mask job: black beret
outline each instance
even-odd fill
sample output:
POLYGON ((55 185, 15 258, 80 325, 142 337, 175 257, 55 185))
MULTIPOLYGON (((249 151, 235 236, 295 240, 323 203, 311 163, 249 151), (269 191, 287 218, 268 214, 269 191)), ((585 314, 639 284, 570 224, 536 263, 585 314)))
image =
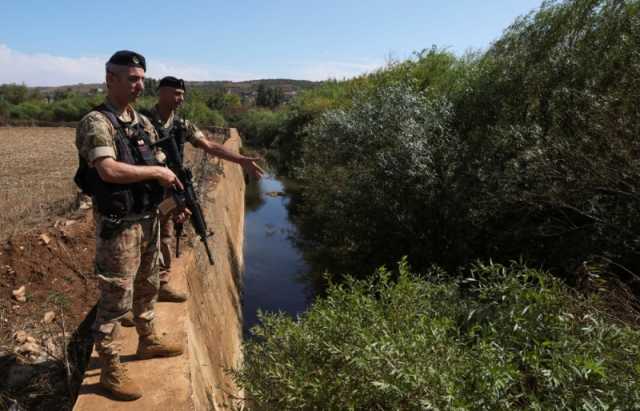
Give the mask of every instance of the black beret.
POLYGON ((171 76, 167 76, 163 78, 159 81, 159 83, 158 88, 165 87, 173 87, 171 88, 181 89, 186 91, 185 84, 183 79, 179 79, 175 77, 171 76))
POLYGON ((146 71, 146 61, 144 57, 140 54, 132 51, 126 50, 121 50, 113 54, 107 63, 124 66, 135 67, 139 67, 146 71))

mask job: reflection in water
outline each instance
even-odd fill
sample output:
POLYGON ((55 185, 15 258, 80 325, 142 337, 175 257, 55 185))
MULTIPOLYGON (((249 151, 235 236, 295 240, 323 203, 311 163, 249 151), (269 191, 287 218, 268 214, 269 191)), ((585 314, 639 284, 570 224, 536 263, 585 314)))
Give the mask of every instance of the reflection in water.
POLYGON ((247 212, 252 212, 258 210, 265 202, 261 194, 260 183, 255 178, 251 178, 246 186, 245 201, 245 205, 247 212))
POLYGON ((245 269, 243 285, 243 311, 245 336, 249 336, 248 330, 257 323, 257 310, 273 312, 282 311, 294 316, 304 311, 313 298, 313 292, 305 284, 303 278, 309 271, 309 267, 291 239, 296 233, 296 229, 289 219, 287 208, 289 197, 281 195, 283 184, 273 177, 265 177, 259 182, 250 182, 247 187, 245 226, 245 269))

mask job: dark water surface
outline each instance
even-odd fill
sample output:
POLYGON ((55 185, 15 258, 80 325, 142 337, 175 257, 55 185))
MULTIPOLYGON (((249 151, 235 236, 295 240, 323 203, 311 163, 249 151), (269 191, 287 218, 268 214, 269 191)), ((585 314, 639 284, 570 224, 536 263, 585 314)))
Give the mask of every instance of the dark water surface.
POLYGON ((272 176, 262 178, 259 183, 253 182, 247 186, 244 251, 245 267, 243 290, 243 314, 244 322, 243 329, 245 337, 249 336, 248 330, 257 323, 257 310, 272 312, 282 311, 294 316, 304 311, 312 301, 314 292, 305 280, 310 268, 303 258, 301 252, 295 245, 292 239, 298 233, 289 218, 287 207, 289 199, 286 195, 271 196, 266 193, 283 193, 284 189, 282 182, 272 176))

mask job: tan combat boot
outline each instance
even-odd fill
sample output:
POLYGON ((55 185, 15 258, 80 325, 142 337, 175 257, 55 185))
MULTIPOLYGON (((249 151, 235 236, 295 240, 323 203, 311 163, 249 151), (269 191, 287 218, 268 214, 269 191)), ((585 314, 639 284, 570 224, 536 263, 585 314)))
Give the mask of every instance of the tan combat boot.
POLYGON ((139 342, 136 354, 138 359, 147 359, 159 357, 169 357, 178 356, 183 353, 183 346, 179 343, 170 341, 167 339, 158 337, 154 332, 148 335, 139 337, 139 342))
POLYGON ((121 325, 124 327, 134 327, 135 325, 133 314, 131 311, 128 311, 126 315, 119 320, 121 325))
POLYGON ((167 283, 163 283, 160 285, 158 297, 158 302, 172 302, 179 303, 187 301, 187 295, 173 288, 167 283))
POLYGON ((111 394, 114 399, 125 401, 132 401, 142 397, 142 391, 139 385, 129 378, 125 367, 120 362, 118 357, 101 357, 102 366, 100 378, 100 385, 111 394))

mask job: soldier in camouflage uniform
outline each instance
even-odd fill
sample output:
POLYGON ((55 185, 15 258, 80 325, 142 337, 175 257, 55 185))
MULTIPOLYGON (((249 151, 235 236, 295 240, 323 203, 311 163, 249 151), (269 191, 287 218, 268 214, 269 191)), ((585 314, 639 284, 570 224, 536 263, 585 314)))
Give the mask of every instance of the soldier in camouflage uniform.
MULTIPOLYGON (((193 122, 180 118, 176 113, 176 109, 183 103, 186 89, 184 81, 175 77, 167 76, 160 80, 158 88, 158 102, 152 109, 145 113, 149 118, 160 135, 173 135, 176 139, 181 152, 185 142, 210 154, 235 163, 241 165, 247 173, 257 178, 261 177, 264 172, 256 163, 260 158, 244 156, 226 149, 223 145, 208 139, 205 135, 193 122)), ((170 302, 184 302, 187 297, 173 288, 169 284, 169 276, 171 268, 172 257, 171 244, 174 238, 174 222, 171 215, 162 217, 161 226, 161 252, 162 258, 160 274, 160 282, 159 301, 170 302)))
POLYGON ((101 363, 101 384, 115 399, 132 400, 139 398, 142 394, 139 386, 129 378, 119 360, 119 347, 115 340, 119 319, 132 309, 139 338, 137 356, 141 359, 182 354, 181 346, 158 337, 153 327, 154 307, 158 291, 159 236, 160 232, 157 204, 162 200, 164 187, 183 187, 172 171, 161 164, 162 154, 153 149, 151 144, 158 138, 155 129, 145 117, 137 113, 130 105, 142 93, 146 62, 141 55, 128 51, 118 51, 106 64, 108 96, 105 103, 84 116, 77 128, 76 141, 80 164, 75 180, 84 191, 90 193, 93 198, 96 227, 96 269, 101 295, 93 329, 95 344, 101 363))

